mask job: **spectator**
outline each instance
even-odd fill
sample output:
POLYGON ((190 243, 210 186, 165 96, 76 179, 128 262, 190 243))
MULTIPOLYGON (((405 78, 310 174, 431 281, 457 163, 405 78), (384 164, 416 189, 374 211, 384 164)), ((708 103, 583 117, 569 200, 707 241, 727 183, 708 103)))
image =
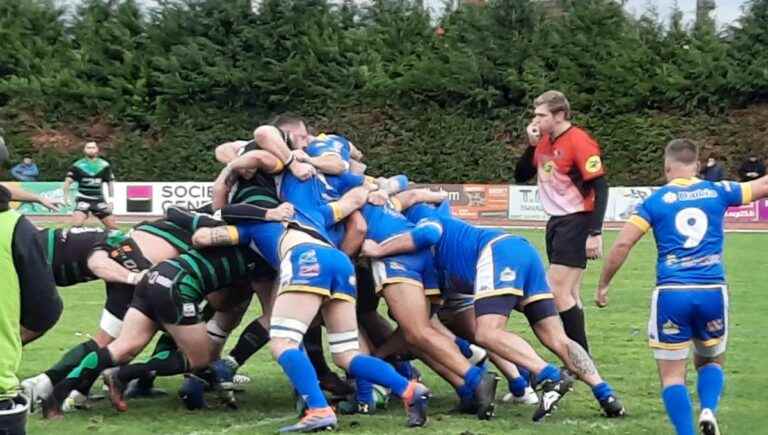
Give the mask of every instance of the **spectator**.
POLYGON ((750 153, 750 154, 747 160, 743 162, 738 171, 740 178, 742 182, 748 182, 764 176, 766 172, 765 164, 757 158, 756 153, 750 153))
POLYGON ((717 160, 715 155, 711 154, 707 160, 705 166, 700 173, 700 177, 707 181, 716 182, 722 181, 724 177, 724 171, 722 163, 717 160))
POLYGON ((12 175, 19 181, 36 181, 39 174, 39 171, 37 166, 31 158, 25 157, 22 162, 13 167, 11 170, 12 175))

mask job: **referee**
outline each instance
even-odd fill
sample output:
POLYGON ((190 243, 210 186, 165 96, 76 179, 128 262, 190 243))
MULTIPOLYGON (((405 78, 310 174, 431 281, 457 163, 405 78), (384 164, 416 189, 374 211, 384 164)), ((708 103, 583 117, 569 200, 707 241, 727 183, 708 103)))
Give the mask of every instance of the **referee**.
POLYGON ((546 248, 550 265, 548 279, 553 291, 556 305, 568 336, 589 352, 586 334, 584 313, 580 296, 580 288, 587 260, 599 259, 602 254, 602 226, 608 200, 608 186, 604 176, 605 172, 598 143, 586 132, 570 122, 570 105, 566 97, 559 91, 548 91, 534 100, 534 119, 527 129, 530 145, 518 162, 515 171, 515 181, 522 184, 537 175, 540 200, 544 210, 550 217, 546 229, 546 248))
MULTIPOLYGON (((45 259, 43 249, 36 237, 37 230, 28 220, 10 208, 9 203, 12 198, 11 192, 0 184, 0 274, 2 281, 0 288, 0 434, 21 435, 25 433, 26 417, 29 406, 28 399, 18 393, 19 384, 16 374, 21 362, 22 346, 40 336, 55 324, 62 312, 62 302, 58 295, 52 275, 45 259)), ((0 165, 8 154, 5 146, 0 140, 0 165)))

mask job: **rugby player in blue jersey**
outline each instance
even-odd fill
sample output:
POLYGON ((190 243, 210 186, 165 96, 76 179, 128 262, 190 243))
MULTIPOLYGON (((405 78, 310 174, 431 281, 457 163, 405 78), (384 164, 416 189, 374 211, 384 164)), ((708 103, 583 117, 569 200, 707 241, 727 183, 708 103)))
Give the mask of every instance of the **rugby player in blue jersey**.
POLYGON ((716 414, 724 382, 723 365, 727 339, 729 297, 725 275, 723 254, 724 236, 724 215, 729 207, 742 205, 768 196, 768 176, 746 183, 705 181, 696 178, 699 168, 699 150, 696 144, 686 139, 676 139, 666 145, 664 169, 668 183, 655 192, 638 207, 623 228, 605 261, 596 295, 596 304, 601 307, 607 306, 608 286, 636 243, 652 228, 658 252, 656 289, 653 293, 648 328, 648 339, 657 363, 662 386, 662 398, 669 418, 679 435, 693 435, 694 431, 692 404, 685 383, 687 362, 691 345, 694 349, 694 363, 698 373, 697 387, 701 408, 698 424, 704 435, 720 434, 716 414))

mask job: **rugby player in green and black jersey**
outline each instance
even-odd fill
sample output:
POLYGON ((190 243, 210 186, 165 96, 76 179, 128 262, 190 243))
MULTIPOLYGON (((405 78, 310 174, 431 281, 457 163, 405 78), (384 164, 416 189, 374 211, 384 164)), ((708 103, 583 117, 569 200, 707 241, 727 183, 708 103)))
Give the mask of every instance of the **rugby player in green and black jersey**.
POLYGON ((69 200, 69 188, 72 183, 77 183, 77 195, 75 201, 75 209, 73 213, 73 225, 81 227, 91 213, 98 218, 105 226, 111 229, 117 229, 116 221, 112 213, 112 206, 106 199, 103 192, 103 184, 107 183, 110 197, 114 197, 114 176, 110 164, 105 160, 99 157, 99 148, 95 142, 87 142, 84 148, 85 157, 74 162, 67 174, 62 188, 66 204, 69 200))

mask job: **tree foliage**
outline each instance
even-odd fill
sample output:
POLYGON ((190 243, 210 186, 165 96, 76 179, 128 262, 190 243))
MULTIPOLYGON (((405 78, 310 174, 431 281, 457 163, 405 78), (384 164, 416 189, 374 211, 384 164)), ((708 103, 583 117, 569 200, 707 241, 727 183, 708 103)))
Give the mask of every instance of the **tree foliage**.
POLYGON ((265 0, 255 14, 249 0, 160 0, 157 7, 143 11, 135 0, 85 0, 74 10, 64 11, 51 0, 5 0, 0 3, 0 121, 16 154, 31 154, 41 161, 46 178, 59 179, 79 140, 93 137, 92 123, 108 124, 107 151, 123 179, 207 179, 217 171, 210 152, 215 143, 248 136, 251 129, 277 112, 289 111, 305 115, 315 128, 346 132, 366 151, 371 169, 381 173, 404 172, 419 181, 470 182, 508 182, 533 100, 540 92, 556 88, 567 93, 576 112, 576 121, 592 131, 604 147, 613 183, 647 183, 658 179, 658 159, 663 142, 674 135, 706 131, 719 136, 716 128, 691 129, 693 120, 731 133, 729 112, 768 100, 768 0, 750 1, 739 24, 720 33, 685 25, 679 13, 663 24, 652 10, 636 19, 611 0, 559 0, 554 11, 530 0, 488 0, 484 6, 465 4, 438 18, 431 17, 420 0, 374 0, 367 7, 350 0, 265 0), (63 146, 52 132, 66 132, 72 143, 63 146))

